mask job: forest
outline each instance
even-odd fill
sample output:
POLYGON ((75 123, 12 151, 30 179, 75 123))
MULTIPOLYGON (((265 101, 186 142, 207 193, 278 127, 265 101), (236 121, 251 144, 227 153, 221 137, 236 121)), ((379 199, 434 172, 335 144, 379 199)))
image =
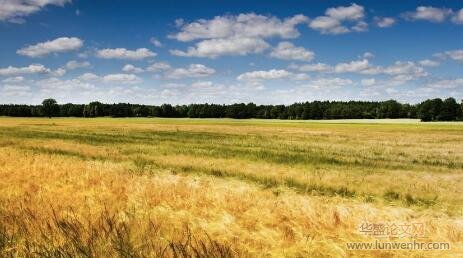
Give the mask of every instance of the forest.
POLYGON ((88 104, 59 104, 53 99, 45 99, 41 105, 22 105, 12 104, 0 105, 0 116, 25 117, 161 117, 184 118, 224 118, 247 119, 251 118, 266 119, 279 119, 302 120, 313 119, 317 120, 326 119, 392 119, 403 118, 420 119, 424 121, 463 121, 463 100, 460 104, 453 98, 442 99, 436 98, 427 100, 417 104, 400 103, 394 100, 382 101, 316 101, 300 103, 296 103, 289 105, 257 105, 253 103, 221 104, 199 104, 179 105, 163 104, 158 106, 123 103, 106 104, 94 101, 88 104))

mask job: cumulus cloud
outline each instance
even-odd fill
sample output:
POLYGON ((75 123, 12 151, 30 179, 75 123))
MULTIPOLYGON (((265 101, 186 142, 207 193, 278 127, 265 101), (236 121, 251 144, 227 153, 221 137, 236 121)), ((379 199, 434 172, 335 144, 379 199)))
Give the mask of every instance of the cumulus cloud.
POLYGON ((369 67, 369 63, 368 59, 364 59, 362 60, 352 61, 348 63, 341 63, 337 64, 334 68, 334 72, 341 73, 353 72, 351 73, 360 72, 365 70, 369 67))
POLYGON ((77 69, 80 68, 87 68, 91 66, 90 62, 86 61, 81 62, 74 60, 70 60, 72 61, 67 62, 65 66, 66 69, 71 70, 77 69))
POLYGON ((102 76, 97 75, 92 73, 85 73, 75 78, 78 80, 86 82, 98 82, 109 83, 130 84, 137 84, 143 82, 142 78, 141 78, 134 74, 109 74, 102 76))
POLYGON ((168 63, 164 62, 158 62, 150 65, 146 68, 146 71, 153 72, 157 72, 170 69, 171 67, 168 63))
POLYGON ((10 77, 3 80, 1 81, 4 83, 19 83, 24 81, 26 79, 22 76, 17 76, 15 77, 10 77))
POLYGON ((395 82, 403 82, 426 76, 428 75, 422 66, 412 61, 398 61, 391 65, 387 66, 377 66, 370 64, 369 59, 362 59, 343 63, 339 63, 333 66, 321 63, 302 65, 291 65, 290 68, 304 72, 334 73, 351 73, 373 75, 387 75, 394 76, 395 82))
POLYGON ((31 65, 24 67, 17 67, 9 66, 5 68, 0 68, 0 75, 5 76, 12 76, 22 74, 44 74, 49 73, 52 71, 50 69, 40 64, 31 64, 31 65))
POLYGON ((432 22, 436 22, 436 23, 445 21, 447 17, 448 17, 452 14, 452 10, 451 9, 443 8, 439 8, 428 6, 418 6, 415 11, 403 13, 402 15, 405 19, 414 20, 424 20, 432 22))
POLYGON ((364 70, 360 71, 360 73, 365 74, 379 74, 394 75, 397 80, 411 80, 416 78, 423 77, 428 75, 421 66, 417 65, 415 62, 409 61, 396 61, 395 63, 389 66, 370 66, 364 70))
POLYGON ((60 77, 64 76, 66 74, 66 70, 62 68, 59 68, 55 70, 50 72, 50 74, 51 76, 60 77))
POLYGON ((3 88, 4 91, 29 91, 30 89, 30 87, 29 86, 17 85, 5 85, 3 88))
POLYGON ((309 27, 315 30, 319 31, 323 34, 332 34, 334 35, 347 33, 352 30, 360 32, 368 30, 368 24, 361 20, 365 17, 364 11, 364 7, 356 4, 353 4, 349 6, 344 6, 329 8, 325 11, 325 16, 319 16, 314 19, 309 23, 309 27), (349 28, 342 24, 346 21, 349 22, 356 22, 355 25, 349 28))
POLYGON ((304 85, 302 86, 307 87, 317 90, 330 90, 339 89, 343 87, 348 86, 353 84, 353 80, 340 78, 334 77, 336 78, 318 78, 310 81, 304 85))
POLYGON ((463 24, 463 8, 461 9, 453 16, 452 21, 457 24, 463 24))
POLYGON ((83 46, 83 42, 81 39, 74 37, 61 37, 56 39, 36 44, 37 45, 31 45, 17 50, 17 54, 35 58, 40 57, 47 55, 51 53, 55 53, 66 52, 76 50, 83 46))
POLYGON ((305 61, 311 61, 314 57, 315 53, 302 47, 297 47, 292 44, 293 43, 288 42, 284 41, 286 42, 281 42, 274 48, 270 54, 271 57, 288 60, 305 61))
POLYGON ((30 90, 32 89, 28 86, 22 85, 11 85, 7 84, 2 87, 0 91, 1 95, 9 97, 9 98, 14 97, 30 97, 32 94, 30 90))
POLYGON ((272 70, 264 71, 256 71, 248 72, 241 74, 237 77, 237 80, 244 81, 256 81, 274 79, 280 79, 290 77, 291 73, 285 70, 281 70, 271 69, 272 70))
POLYGON ((53 78, 49 78, 37 81, 36 83, 44 92, 49 93, 54 93, 57 91, 67 91, 80 90, 78 91, 86 90, 90 90, 95 88, 96 87, 92 84, 75 79, 63 80, 58 78, 52 77, 53 78))
POLYGON ((419 61, 419 63, 421 66, 430 67, 436 67, 440 65, 440 63, 439 62, 427 59, 419 61))
POLYGON ((201 77, 206 77, 211 75, 215 73, 215 70, 204 65, 200 64, 191 64, 186 68, 179 68, 171 70, 169 70, 165 75, 166 78, 171 79, 196 78, 201 77))
POLYGON ((326 15, 336 19, 339 20, 358 20, 363 18, 364 16, 364 7, 356 4, 352 4, 351 6, 343 7, 343 6, 332 8, 328 8, 325 13, 326 15))
POLYGON ((108 49, 110 48, 107 49, 97 50, 96 56, 100 58, 109 59, 123 59, 136 60, 140 60, 151 57, 155 57, 157 54, 146 48, 141 48, 134 50, 130 50, 123 48, 108 49))
POLYGON ((362 79, 361 81, 361 85, 364 86, 371 86, 375 85, 376 81, 374 78, 369 78, 367 79, 362 79))
POLYGON ((179 50, 170 50, 171 54, 179 56, 187 56, 215 58, 224 55, 245 55, 253 53, 260 53, 270 46, 264 39, 272 37, 277 37, 286 39, 299 37, 300 33, 297 29, 297 25, 308 21, 307 17, 303 15, 296 15, 285 19, 281 19, 272 16, 260 15, 253 13, 235 15, 217 16, 210 20, 202 19, 189 23, 179 22, 179 32, 168 37, 186 42, 190 41, 199 40, 194 46, 190 47, 185 51, 179 50))
POLYGON ((361 21, 359 22, 353 26, 352 25, 352 30, 359 32, 363 32, 368 30, 368 24, 366 23, 367 22, 361 21))
POLYGON ((202 57, 215 58, 219 56, 226 55, 245 55, 251 53, 260 53, 270 46, 263 40, 259 38, 244 38, 234 37, 223 39, 224 38, 204 40, 197 43, 195 47, 189 47, 187 51, 175 50, 170 50, 171 54, 178 56, 195 57, 202 57))
POLYGON ((311 72, 334 73, 359 73, 369 68, 370 66, 368 59, 361 59, 363 60, 358 60, 345 63, 339 63, 334 66, 327 65, 322 63, 310 64, 299 66, 295 65, 291 66, 293 68, 303 72, 311 72))
POLYGON ((192 88, 205 88, 213 86, 213 83, 210 81, 197 81, 199 82, 195 82, 191 84, 192 88))
POLYGON ((156 47, 162 47, 163 45, 157 38, 153 37, 150 38, 150 43, 154 45, 156 47))
POLYGON ((396 20, 394 18, 390 17, 374 17, 374 21, 376 25, 377 26, 381 28, 385 28, 393 26, 396 22, 396 20))
POLYGON ((458 78, 456 79, 452 79, 440 80, 429 83, 426 85, 424 86, 427 87, 431 88, 450 89, 454 89, 459 88, 463 89, 463 78, 458 78))
POLYGON ((328 72, 332 71, 332 67, 326 64, 322 63, 317 63, 313 64, 308 64, 297 66, 299 65, 291 65, 290 68, 300 70, 298 71, 305 72, 328 72))
POLYGON ((139 73, 144 72, 144 69, 137 67, 131 64, 126 64, 122 69, 123 72, 130 73, 139 73))
POLYGON ((326 16, 319 16, 310 22, 309 27, 315 30, 319 31, 323 34, 343 34, 349 32, 350 30, 344 26, 341 25, 341 21, 338 20, 332 17, 326 16))
POLYGON ((446 51, 442 56, 446 58, 449 58, 456 61, 463 62, 463 49, 459 49, 459 50, 446 51))
POLYGON ((4 0, 0 2, 0 21, 6 21, 16 23, 23 23, 25 17, 31 14, 39 11, 48 5, 63 6, 67 3, 71 2, 71 0, 14 0, 12 1, 8 0, 4 0))
POLYGON ((210 20, 200 19, 194 22, 180 25, 180 32, 169 36, 180 41, 190 41, 200 39, 229 38, 233 37, 246 38, 266 38, 270 37, 293 38, 300 36, 296 26, 297 25, 308 21, 307 17, 299 14, 282 20, 272 16, 258 15, 254 13, 249 13, 247 14, 240 14, 236 16, 217 16, 210 20))
POLYGON ((109 74, 102 77, 102 81, 106 83, 112 83, 131 84, 137 84, 142 82, 143 80, 139 77, 133 74, 109 74))
POLYGON ((100 79, 101 78, 97 75, 92 73, 85 73, 81 75, 76 79, 78 79, 84 81, 96 81, 100 79))
POLYGON ((365 52, 362 56, 362 58, 369 59, 376 57, 375 56, 373 53, 369 52, 365 52))

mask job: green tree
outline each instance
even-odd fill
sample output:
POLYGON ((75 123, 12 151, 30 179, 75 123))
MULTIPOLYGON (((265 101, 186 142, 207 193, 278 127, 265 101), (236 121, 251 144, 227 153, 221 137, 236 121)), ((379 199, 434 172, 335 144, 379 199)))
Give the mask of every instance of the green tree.
POLYGON ((440 115, 440 120, 443 121, 453 121, 457 119, 459 108, 460 108, 458 104, 454 98, 448 98, 443 101, 441 110, 440 115))
POLYGON ((58 115, 60 110, 56 100, 51 98, 43 100, 42 105, 42 113, 46 116, 50 118, 58 115))

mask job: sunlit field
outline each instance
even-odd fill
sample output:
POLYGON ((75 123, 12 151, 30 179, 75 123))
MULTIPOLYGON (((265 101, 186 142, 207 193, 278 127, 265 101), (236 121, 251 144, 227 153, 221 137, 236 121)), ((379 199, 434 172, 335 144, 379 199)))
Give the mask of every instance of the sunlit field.
MULTIPOLYGON (((0 118, 0 256, 13 257, 33 256, 42 257, 145 257, 149 256, 184 257, 374 257, 463 257, 463 123, 421 123, 415 120, 369 120, 297 121, 206 119, 115 119, 107 118, 85 119, 59 118, 45 119, 17 118, 0 118), (419 241, 450 243, 450 250, 400 250, 348 250, 347 243, 376 241, 377 237, 363 234, 358 227, 365 222, 423 224, 427 232, 419 241)), ((415 239, 389 235, 380 241, 407 242, 415 239)))

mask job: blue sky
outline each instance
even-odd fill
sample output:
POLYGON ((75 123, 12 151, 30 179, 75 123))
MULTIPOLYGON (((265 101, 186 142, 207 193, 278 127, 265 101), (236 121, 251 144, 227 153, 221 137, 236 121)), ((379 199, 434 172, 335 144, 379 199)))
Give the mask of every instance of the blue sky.
POLYGON ((311 100, 380 100, 393 99, 413 103, 435 97, 463 99, 463 3, 458 1, 265 1, 178 1, 120 1, 50 0, 0 0, 0 103, 40 103, 43 98, 54 97, 60 102, 85 103, 96 100, 109 103, 122 102, 150 104, 221 103, 252 102, 260 104, 283 104, 311 100))

